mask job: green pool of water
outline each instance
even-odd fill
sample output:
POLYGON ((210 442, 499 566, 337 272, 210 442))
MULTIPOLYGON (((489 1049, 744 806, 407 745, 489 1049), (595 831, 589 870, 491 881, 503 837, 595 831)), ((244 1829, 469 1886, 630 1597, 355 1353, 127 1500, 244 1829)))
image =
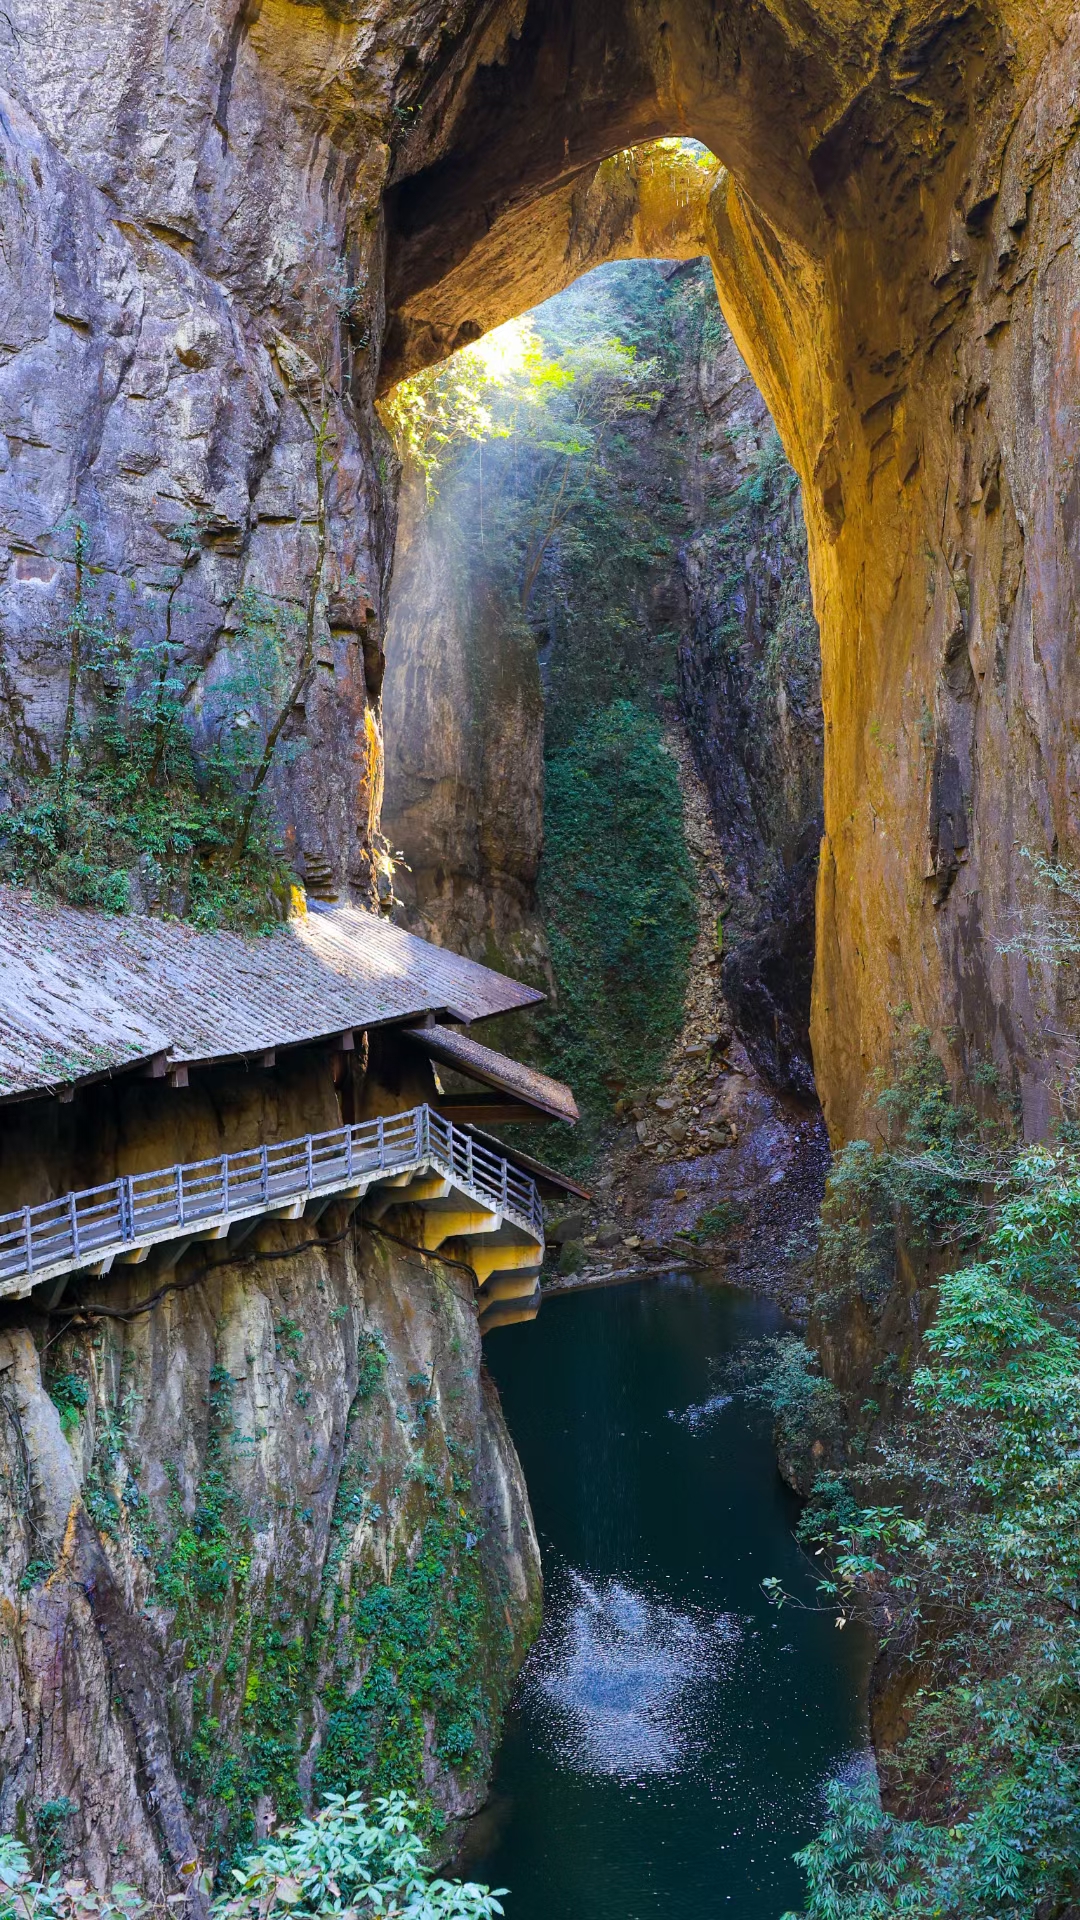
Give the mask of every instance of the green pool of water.
POLYGON ((759 1586, 771 1574, 815 1607, 814 1579, 791 1535, 799 1507, 777 1475, 767 1414, 721 1392, 722 1362, 738 1348, 781 1324, 771 1305, 729 1287, 680 1276, 633 1286, 573 1294, 547 1303, 536 1322, 490 1334, 484 1346, 529 1486, 545 1563, 545 1629, 521 1679, 500 1754, 490 1804, 473 1825, 459 1866, 473 1877, 508 1887, 507 1920, 724 1920, 771 1920, 799 1902, 803 1881, 790 1856, 818 1827, 825 1782, 859 1763, 865 1750, 866 1639, 816 1610, 771 1609, 759 1586))

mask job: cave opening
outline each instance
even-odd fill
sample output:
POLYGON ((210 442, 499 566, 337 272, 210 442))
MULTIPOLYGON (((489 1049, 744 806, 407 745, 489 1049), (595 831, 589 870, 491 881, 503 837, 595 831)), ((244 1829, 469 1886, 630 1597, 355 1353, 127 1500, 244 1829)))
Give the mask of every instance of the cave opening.
MULTIPOLYGON (((412 929, 520 975, 553 996, 549 1012, 520 1023, 511 1043, 575 1086, 584 1119, 573 1144, 543 1145, 583 1173, 615 1154, 613 1190, 654 1235, 696 1228, 710 1180, 732 1214, 746 1212, 745 1191, 787 1162, 779 1142, 812 1140, 817 1186, 822 1151, 809 1034, 823 749, 818 639, 811 601, 800 491, 767 409, 723 320, 705 258, 614 260, 393 392, 385 410, 405 460, 387 639, 384 831, 400 858, 395 885, 412 929)), ((682 193, 715 164, 685 143, 662 143, 682 193)), ((640 194, 642 158, 630 155, 622 174, 640 194)))

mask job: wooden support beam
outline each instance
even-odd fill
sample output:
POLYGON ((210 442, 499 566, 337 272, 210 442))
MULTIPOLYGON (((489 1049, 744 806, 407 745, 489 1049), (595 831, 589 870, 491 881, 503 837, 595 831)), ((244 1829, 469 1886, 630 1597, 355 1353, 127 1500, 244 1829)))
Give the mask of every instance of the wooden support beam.
POLYGON ((260 1225, 264 1224, 266 1216, 258 1214, 236 1222, 232 1223, 228 1236, 228 1246, 230 1253, 244 1243, 260 1225))
POLYGON ((463 1208, 459 1210, 429 1211, 424 1214, 421 1233, 421 1244, 426 1251, 435 1251, 450 1237, 470 1237, 497 1231, 502 1223, 500 1213, 476 1208, 463 1208))
POLYGON ((313 1223, 318 1221, 326 1211, 340 1196, 334 1192, 329 1194, 316 1196, 309 1200, 304 1210, 303 1217, 306 1223, 313 1223))
POLYGON ((520 1271, 538 1274, 542 1261, 542 1251, 538 1244, 528 1245, 484 1245, 473 1248, 467 1257, 477 1276, 478 1281, 482 1284, 493 1274, 512 1274, 520 1271))
POLYGON ((477 1298, 481 1313, 488 1304, 510 1300, 532 1300, 536 1290, 536 1269, 532 1274, 496 1276, 487 1281, 477 1298))
POLYGON ((65 1274, 41 1289, 41 1303, 48 1312, 59 1305, 67 1288, 71 1275, 65 1274))
POLYGON ((534 1107, 500 1093, 468 1095, 441 1094, 433 1104, 435 1109, 441 1116, 457 1125, 474 1125, 483 1126, 515 1124, 544 1124, 553 1117, 534 1107))

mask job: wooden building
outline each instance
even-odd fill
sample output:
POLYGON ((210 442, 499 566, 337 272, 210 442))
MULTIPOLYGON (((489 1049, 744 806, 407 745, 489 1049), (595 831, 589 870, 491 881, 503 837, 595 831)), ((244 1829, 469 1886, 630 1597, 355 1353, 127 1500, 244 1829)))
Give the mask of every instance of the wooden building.
POLYGON ((305 1220, 313 1233, 331 1212, 335 1232, 351 1215, 474 1271, 482 1328, 536 1312, 544 1246, 542 1196, 581 1189, 490 1134, 492 1125, 537 1118, 573 1125, 578 1113, 569 1088, 482 1043, 473 1029, 542 1000, 535 990, 350 906, 311 910, 264 936, 202 931, 178 923, 57 906, 13 888, 0 888, 0 1301, 77 1299, 119 1262, 171 1274, 185 1261, 228 1255, 268 1221, 305 1220))

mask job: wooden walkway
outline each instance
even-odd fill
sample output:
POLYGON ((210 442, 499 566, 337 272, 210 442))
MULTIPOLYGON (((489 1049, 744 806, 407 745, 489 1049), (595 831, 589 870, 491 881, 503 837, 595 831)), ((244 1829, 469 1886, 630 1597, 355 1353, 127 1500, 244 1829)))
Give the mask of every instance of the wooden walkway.
POLYGON ((139 1263, 156 1247, 168 1245, 170 1266, 195 1239, 226 1239, 239 1223, 315 1214, 335 1198, 360 1200, 372 1192, 371 1218, 378 1219, 396 1204, 418 1205, 424 1209, 423 1247, 431 1251, 450 1240, 455 1254, 474 1267, 484 1301, 533 1298, 544 1249, 543 1212, 535 1182, 427 1107, 327 1132, 112 1181, 0 1217, 0 1297, 25 1297, 33 1288, 79 1271, 102 1275, 115 1263, 139 1263))

